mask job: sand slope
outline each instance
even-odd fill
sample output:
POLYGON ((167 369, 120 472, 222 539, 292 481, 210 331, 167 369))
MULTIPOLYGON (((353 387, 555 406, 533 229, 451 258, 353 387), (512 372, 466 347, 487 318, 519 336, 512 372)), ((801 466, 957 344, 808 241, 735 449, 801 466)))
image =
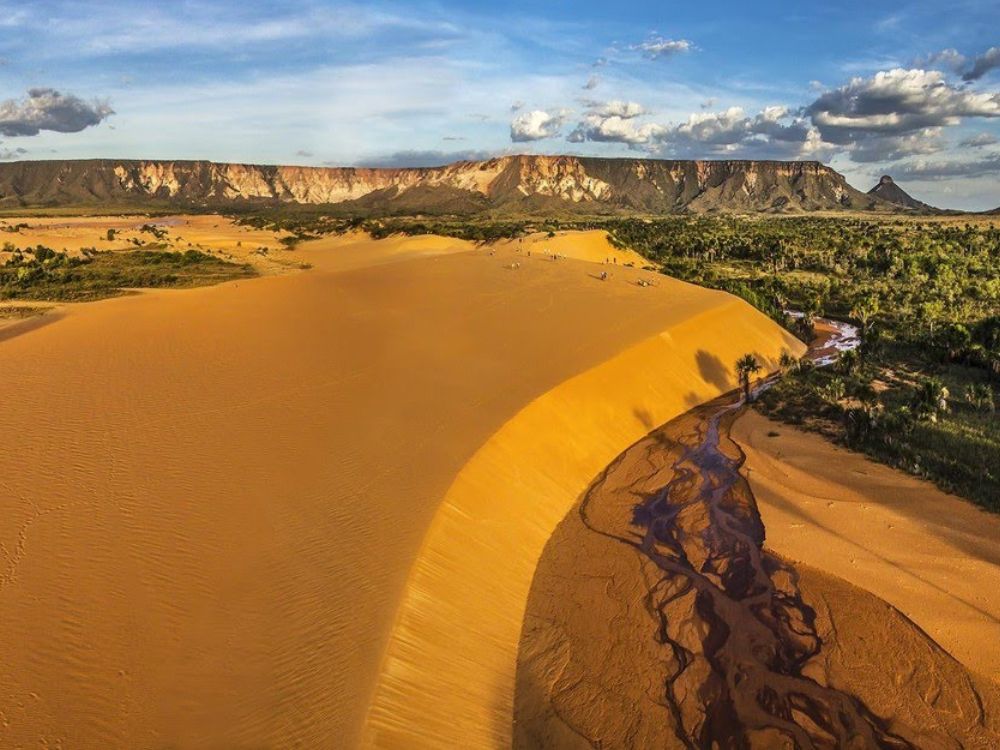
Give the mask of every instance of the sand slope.
POLYGON ((505 747, 510 746, 518 644, 531 580, 545 543, 596 473, 622 449, 659 424, 737 385, 731 365, 744 351, 756 352, 766 369, 774 369, 783 349, 801 355, 804 346, 740 300, 666 279, 662 291, 675 299, 674 314, 662 318, 663 331, 543 395, 505 424, 465 465, 448 492, 423 545, 408 586, 371 711, 365 743, 381 747, 505 747))
POLYGON ((605 230, 589 230, 585 231, 567 231, 555 232, 551 238, 547 232, 537 232, 522 238, 495 243, 496 247, 510 249, 525 253, 548 255, 555 254, 589 262, 622 266, 630 265, 639 268, 649 267, 652 263, 633 250, 616 248, 609 243, 608 234, 605 230))
POLYGON ((773 422, 751 412, 738 421, 732 435, 747 453, 746 471, 766 525, 768 546, 786 557, 809 564, 867 590, 898 608, 969 669, 1000 683, 1000 580, 1000 518, 918 480, 833 445, 816 435, 773 422))
MULTIPOLYGON (((362 243, 338 258, 319 247, 302 249, 314 270, 203 289, 159 292, 67 308, 63 318, 0 342, 0 392, 9 447, 0 454, 0 642, 8 644, 0 674, 0 746, 44 743, 74 747, 350 747, 357 744, 407 577, 429 527, 428 550, 455 513, 436 514, 446 494, 449 509, 484 508, 477 487, 500 487, 494 501, 541 502, 545 486, 559 490, 523 542, 511 540, 486 589, 454 591, 494 612, 516 602, 545 531, 615 443, 731 383, 727 363, 748 348, 776 357, 783 340, 770 323, 731 298, 676 282, 645 289, 633 283, 642 272, 623 269, 613 282, 599 282, 590 264, 520 258, 521 268, 510 270, 515 251, 472 250, 460 242, 402 241, 383 252, 362 243), (557 441, 542 463, 525 458, 525 446, 537 446, 548 416, 544 434, 557 441), (576 385, 570 379, 624 353, 628 356, 576 385), (555 395, 510 424, 517 412, 551 390, 555 395), (566 411, 602 393, 578 420, 566 411)), ((462 652, 493 666, 493 634, 462 652)), ((451 693, 430 720, 438 728, 448 707, 470 708, 463 695, 451 693)), ((500 643, 516 638, 517 613, 506 613, 500 643)), ((484 730, 482 707, 471 714, 477 741, 498 736, 484 730)), ((440 563, 445 572, 478 556, 470 549, 440 563)), ((504 687, 496 693, 500 713, 509 709, 504 687)))

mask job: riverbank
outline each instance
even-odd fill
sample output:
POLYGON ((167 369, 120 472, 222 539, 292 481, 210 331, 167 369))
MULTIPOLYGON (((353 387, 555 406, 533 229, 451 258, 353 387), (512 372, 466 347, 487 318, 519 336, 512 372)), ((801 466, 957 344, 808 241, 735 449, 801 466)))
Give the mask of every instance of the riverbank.
POLYGON ((1000 518, 925 482, 832 444, 819 435, 776 422, 750 410, 735 423, 732 437, 748 455, 744 469, 767 529, 767 546, 789 559, 805 563, 865 589, 895 606, 969 669, 1000 683, 1000 650, 992 645, 1000 642, 1000 530, 1000 518))
MULTIPOLYGON (((759 458, 748 450, 749 460, 729 435, 738 405, 723 399, 691 411, 657 429, 609 463, 547 542, 532 584, 519 651, 514 747, 677 747, 748 743, 752 746, 818 745, 876 747, 987 747, 1000 743, 1000 693, 974 652, 988 650, 995 637, 989 612, 980 613, 979 629, 951 633, 966 649, 961 663, 925 632, 925 615, 942 606, 941 617, 958 624, 968 615, 970 588, 992 580, 989 558, 977 566, 975 554, 952 554, 968 575, 945 600, 921 604, 920 611, 894 606, 850 582, 878 579, 880 588, 906 586, 908 578, 935 571, 934 553, 918 547, 925 539, 903 534, 897 541, 915 546, 912 569, 888 574, 889 557, 857 579, 816 561, 844 560, 835 542, 851 543, 856 527, 828 539, 823 518, 805 516, 788 535, 767 525, 774 513, 751 492, 759 487, 759 458), (793 537, 806 556, 789 556, 786 539, 793 537)), ((833 355, 839 339, 852 336, 848 327, 830 327, 809 353, 818 362, 833 355)), ((905 476, 895 474, 891 483, 867 476, 859 482, 886 503, 905 476)), ((845 474, 845 463, 823 456, 831 487, 845 474)), ((809 490, 808 476, 793 475, 784 486, 790 496, 809 490)), ((940 517, 939 530, 957 530, 940 517)))

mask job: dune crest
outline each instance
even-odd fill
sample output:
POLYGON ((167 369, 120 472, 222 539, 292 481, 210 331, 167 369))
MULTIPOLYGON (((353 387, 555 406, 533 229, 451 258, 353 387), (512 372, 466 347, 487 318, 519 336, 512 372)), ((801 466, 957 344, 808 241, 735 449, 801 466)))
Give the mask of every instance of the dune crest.
POLYGON ((461 470, 444 499, 418 555, 391 638, 367 722, 363 745, 381 747, 502 747, 510 745, 517 652, 527 597, 536 566, 546 541, 597 472, 625 447, 665 421, 736 386, 731 364, 744 352, 755 352, 767 369, 774 369, 783 350, 799 356, 805 347, 759 312, 734 297, 671 282, 692 296, 703 296, 700 312, 676 319, 660 333, 552 389, 526 407, 490 438, 461 470))
MULTIPOLYGON (((608 283, 598 280, 602 266, 472 245, 448 238, 391 238, 383 242, 351 235, 286 253, 314 268, 213 287, 161 291, 66 307, 58 320, 0 342, 5 425, 18 445, 0 453, 0 610, 0 641, 21 644, 6 659, 0 692, 6 723, 0 723, 0 744, 100 747, 357 747, 380 665, 410 570, 444 496, 475 452, 526 406, 568 380, 644 342, 655 351, 684 351, 676 375, 668 357, 633 355, 634 371, 610 370, 598 408, 610 426, 591 462, 647 427, 631 412, 617 413, 633 396, 686 410, 690 371, 724 388, 731 380, 726 351, 698 353, 699 325, 718 332, 741 318, 750 331, 733 349, 761 348, 777 329, 733 298, 636 269, 617 268, 608 283), (663 392, 628 394, 650 363, 665 371, 646 376, 663 392)), ((241 231, 206 219, 204 234, 223 230, 234 249, 241 231)), ((552 481, 587 479, 569 466, 553 469, 552 481)), ((520 469, 504 453, 495 485, 520 469)), ((504 637, 516 642, 519 620, 506 614, 504 637)), ((492 585, 507 587, 504 558, 492 585)), ((592 435, 554 437, 583 446, 592 435)), ((428 738, 443 714, 430 714, 428 738)), ((528 580, 529 565, 514 571, 528 580)))

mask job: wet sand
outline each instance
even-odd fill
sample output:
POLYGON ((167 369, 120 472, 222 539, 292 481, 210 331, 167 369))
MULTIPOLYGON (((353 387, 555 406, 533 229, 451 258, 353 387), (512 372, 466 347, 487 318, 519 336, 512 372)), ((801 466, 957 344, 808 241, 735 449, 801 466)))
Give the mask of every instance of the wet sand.
MULTIPOLYGON (((906 615, 875 596, 836 577, 774 553, 786 549, 765 524, 772 515, 763 500, 761 513, 742 471, 760 464, 752 452, 744 467, 744 454, 728 435, 738 409, 722 399, 671 421, 622 453, 601 472, 546 544, 531 588, 519 650, 514 729, 515 747, 708 747, 713 743, 736 747, 993 747, 1000 743, 1000 690, 978 674, 977 663, 960 664, 906 615)), ((801 535, 808 562, 830 561, 828 540, 807 521, 801 535)), ((992 635, 981 631, 968 645, 989 652, 992 635)), ((791 496, 798 492, 808 477, 795 475, 783 486, 791 496)), ((832 461, 830 481, 846 466, 832 461)))
MULTIPOLYGON (((513 250, 490 254, 454 240, 394 244, 390 264, 375 243, 360 242, 341 257, 319 245, 295 251, 314 270, 201 289, 162 291, 65 308, 60 319, 0 342, 0 394, 10 446, 0 454, 0 642, 7 644, 0 683, 0 744, 78 747, 355 747, 376 689, 407 687, 396 668, 388 685, 377 682, 383 663, 399 666, 397 610, 407 633, 433 633, 414 625, 420 591, 439 593, 427 621, 457 611, 457 623, 484 604, 488 613, 527 594, 533 545, 545 543, 547 514, 522 547, 499 548, 512 573, 495 566, 489 588, 469 589, 461 575, 445 590, 412 585, 445 523, 438 508, 504 507, 506 488, 533 488, 533 503, 557 486, 552 526, 605 459, 657 421, 731 386, 734 352, 750 347, 774 359, 787 342, 768 321, 732 298, 666 279, 656 288, 639 288, 624 269, 619 284, 598 282, 589 263, 533 260, 512 271, 513 250), (518 435, 573 449, 550 473, 525 457, 518 435), (585 401, 590 429, 573 438, 574 414, 545 433, 539 419, 585 401), (636 379, 649 351, 658 352, 652 380, 636 379), (561 392, 559 387, 592 370, 600 375, 561 392), (607 426, 606 437, 591 451, 589 439, 607 426), (520 464, 496 462, 513 449, 520 464), (615 368, 598 367, 631 351, 615 368), (701 327, 718 332, 702 342, 701 327), (595 388, 613 397, 594 401, 595 388)), ((477 725, 473 744, 487 744, 501 715, 508 736, 512 688, 483 708, 480 693, 445 693, 423 736, 433 745, 435 728, 449 713, 477 725)), ((485 664, 482 683, 511 673, 520 617, 513 616, 496 642, 467 633, 460 645, 485 664), (499 641, 511 656, 495 665, 491 655, 499 641)), ((440 558, 444 580, 486 538, 467 523, 455 559, 440 558)), ((408 661, 417 676, 434 672, 441 645, 426 645, 428 658, 408 661)))
POLYGON ((890 469, 832 444, 816 435, 769 420, 756 413, 748 413, 737 422, 732 436, 747 453, 746 472, 766 525, 768 546, 788 558, 818 568, 873 593, 902 611, 966 667, 1000 684, 1000 518, 936 488, 932 484, 890 469))

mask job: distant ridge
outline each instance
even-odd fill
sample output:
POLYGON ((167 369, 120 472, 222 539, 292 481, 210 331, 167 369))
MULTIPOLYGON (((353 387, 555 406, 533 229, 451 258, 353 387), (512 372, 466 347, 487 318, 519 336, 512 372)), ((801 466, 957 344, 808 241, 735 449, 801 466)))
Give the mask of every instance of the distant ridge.
POLYGON ((246 204, 297 204, 330 205, 343 214, 440 213, 465 214, 487 211, 504 213, 566 211, 581 213, 637 212, 652 214, 734 212, 786 213, 839 210, 898 210, 896 203, 852 188, 841 174, 816 161, 699 161, 522 155, 463 162, 432 168, 384 168, 270 166, 192 161, 125 160, 25 161, 0 164, 0 207, 51 207, 98 204, 158 207, 196 206, 218 208, 246 204))
POLYGON ((867 194, 894 204, 919 211, 938 212, 941 210, 915 199, 896 184, 891 176, 883 175, 875 186, 867 194))

